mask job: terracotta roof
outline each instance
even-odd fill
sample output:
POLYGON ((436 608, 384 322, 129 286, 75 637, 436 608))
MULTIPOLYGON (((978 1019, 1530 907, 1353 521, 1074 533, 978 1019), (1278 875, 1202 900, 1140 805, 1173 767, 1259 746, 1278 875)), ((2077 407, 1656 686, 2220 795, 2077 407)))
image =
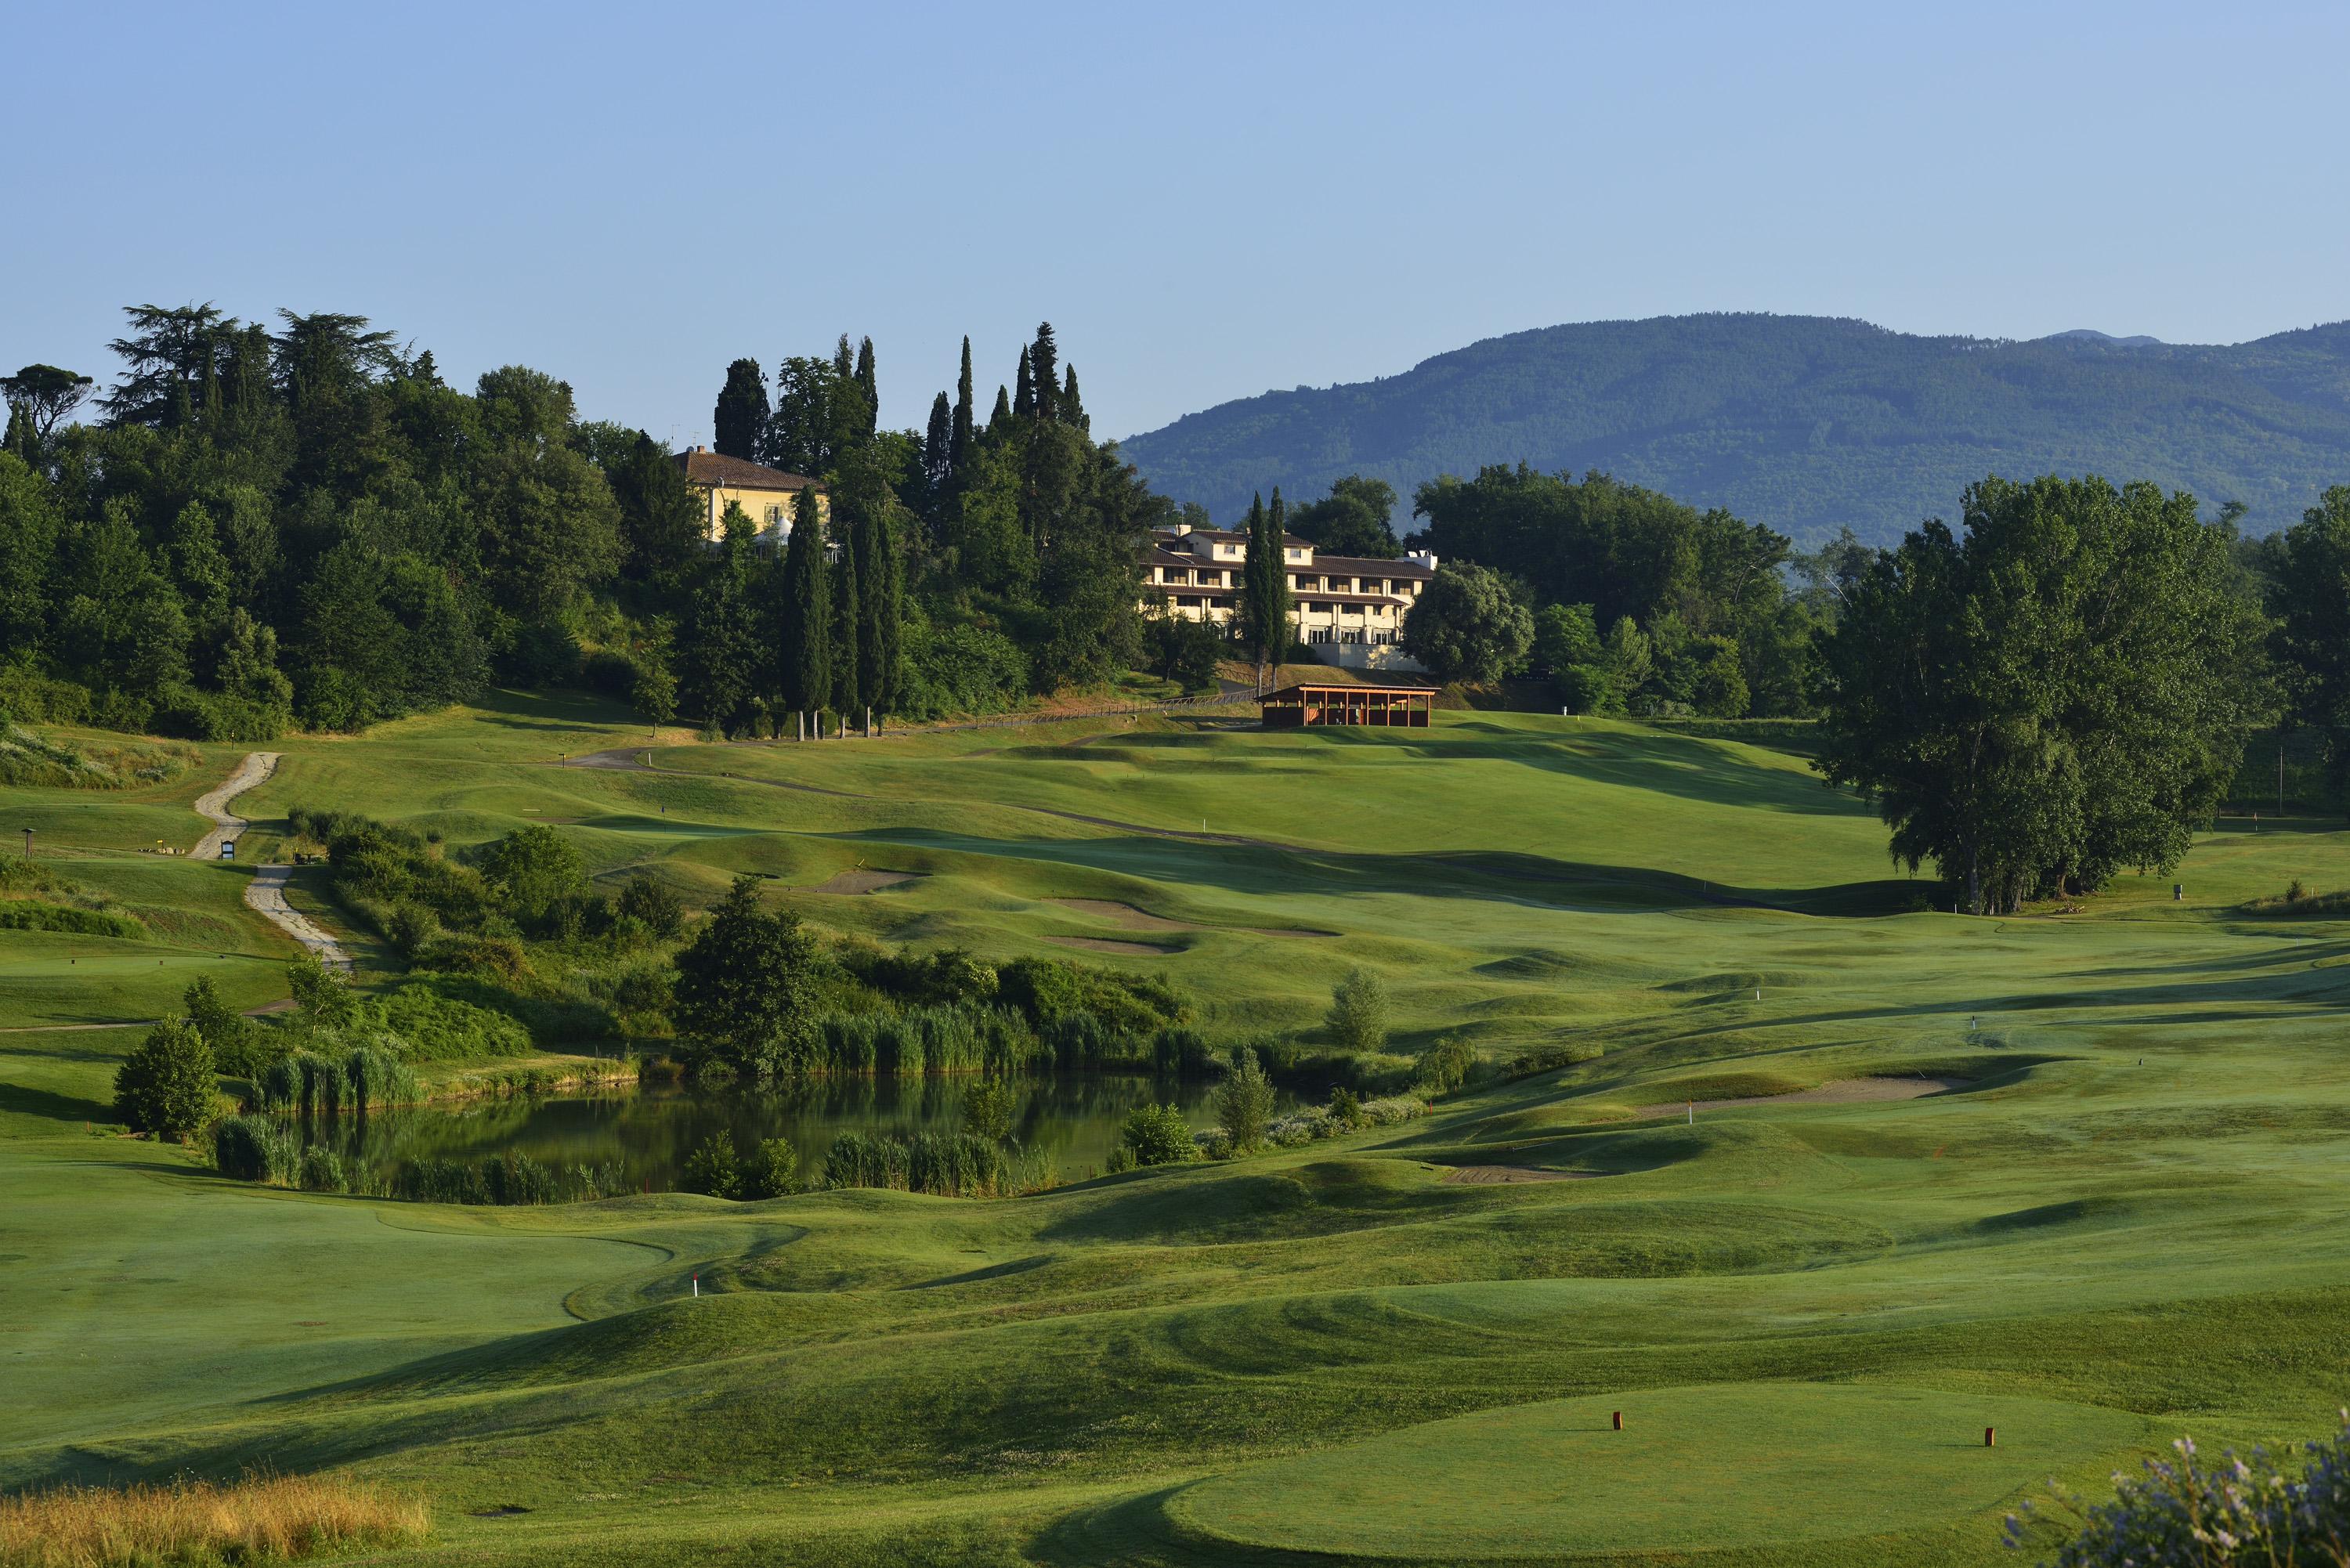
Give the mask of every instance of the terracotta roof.
POLYGON ((1404 559, 1363 558, 1324 556, 1317 552, 1311 567, 1312 571, 1355 576, 1375 576, 1391 578, 1430 578, 1433 576, 1431 569, 1422 564, 1404 559))
MULTIPOLYGON (((1196 537, 1203 538, 1215 542, 1245 545, 1250 535, 1241 531, 1194 528, 1180 534, 1162 532, 1160 537, 1178 541, 1196 537)), ((1284 532, 1283 538, 1285 548, 1311 548, 1311 541, 1284 532)))
POLYGON ((794 492, 812 487, 822 493, 823 484, 806 476, 775 469, 744 460, 696 448, 672 456, 691 483, 717 487, 794 492))

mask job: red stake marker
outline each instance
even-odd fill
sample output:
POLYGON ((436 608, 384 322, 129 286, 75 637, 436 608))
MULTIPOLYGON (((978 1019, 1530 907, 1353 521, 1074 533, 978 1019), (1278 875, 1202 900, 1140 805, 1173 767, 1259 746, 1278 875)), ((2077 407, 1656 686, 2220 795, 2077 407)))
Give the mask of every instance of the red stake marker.
POLYGON ((1613 1429, 1619 1431, 1624 1428, 1623 1411, 1617 1410, 1613 1413, 1613 1429))
POLYGON ((1984 1431, 1984 1447, 1989 1448, 1995 1446, 1995 1428, 1987 1426, 1984 1431))

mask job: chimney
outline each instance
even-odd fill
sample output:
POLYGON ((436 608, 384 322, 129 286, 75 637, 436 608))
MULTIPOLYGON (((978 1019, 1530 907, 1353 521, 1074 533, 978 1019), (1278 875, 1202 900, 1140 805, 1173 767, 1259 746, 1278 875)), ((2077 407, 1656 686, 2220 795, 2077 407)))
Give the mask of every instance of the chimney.
POLYGON ((1439 563, 1438 558, 1434 554, 1425 551, 1413 551, 1408 553, 1405 558, 1411 563, 1423 566, 1432 573, 1437 569, 1439 563))

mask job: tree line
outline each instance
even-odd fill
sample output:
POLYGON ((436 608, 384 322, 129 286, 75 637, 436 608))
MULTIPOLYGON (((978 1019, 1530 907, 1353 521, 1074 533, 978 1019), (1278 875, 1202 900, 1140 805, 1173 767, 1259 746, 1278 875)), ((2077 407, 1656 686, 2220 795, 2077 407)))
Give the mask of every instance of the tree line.
POLYGON ((634 699, 649 718, 692 717, 729 732, 775 732, 790 713, 976 711, 1109 675, 1142 652, 1138 558, 1145 531, 1174 515, 1108 445, 1092 440, 1075 373, 1043 325, 981 421, 967 339, 957 392, 938 395, 927 431, 879 429, 874 345, 781 360, 772 379, 747 358, 729 367, 716 408, 720 449, 811 476, 829 498, 828 525, 794 530, 800 552, 754 549, 749 518, 729 517, 713 546, 703 504, 671 452, 642 431, 581 418, 567 383, 531 367, 504 366, 463 391, 445 383, 432 358, 354 314, 280 312, 275 324, 239 321, 209 305, 129 307, 113 382, 46 365, 0 379, 10 413, 0 452, 0 703, 12 716, 219 740, 265 741, 295 725, 339 730, 469 699, 494 681, 537 688, 584 683, 634 699))

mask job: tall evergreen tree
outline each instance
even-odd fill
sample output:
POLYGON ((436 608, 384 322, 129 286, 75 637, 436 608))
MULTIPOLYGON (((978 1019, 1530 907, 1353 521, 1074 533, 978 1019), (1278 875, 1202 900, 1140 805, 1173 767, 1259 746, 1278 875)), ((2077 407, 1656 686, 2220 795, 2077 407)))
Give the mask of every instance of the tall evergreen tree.
POLYGON ((934 494, 943 493, 949 483, 953 467, 952 446, 954 416, 946 393, 941 391, 934 399, 923 443, 922 457, 924 477, 934 494))
POLYGON ((764 663, 754 604, 754 522, 738 504, 730 503, 723 518, 723 541, 720 550, 707 557, 690 603, 690 612, 680 639, 687 708, 730 732, 751 718, 764 663))
POLYGON ((1089 421, 1083 409, 1076 375, 1072 363, 1066 368, 1058 411, 1060 419, 1066 423, 1083 431, 1089 432, 1089 421))
POLYGON ((837 380, 847 381, 856 378, 855 356, 847 334, 844 332, 838 337, 833 360, 833 370, 837 380))
POLYGON ((869 440, 878 431, 879 395, 874 347, 870 336, 861 338, 854 370, 855 379, 865 393, 868 413, 864 436, 869 440))
POLYGON ((1016 417, 1024 419, 1032 417, 1035 410, 1030 349, 1024 344, 1020 354, 1013 394, 1012 410, 1016 417))
POLYGON ((758 361, 745 357, 731 363, 713 410, 714 445, 718 453, 748 461, 759 461, 763 455, 770 415, 767 389, 758 361))
POLYGON ((1029 355, 1034 388, 1034 403, 1031 410, 1038 419, 1050 420, 1056 417, 1059 370, 1055 340, 1050 322, 1041 322, 1029 355))
POLYGON ((959 488, 964 481, 972 460, 974 437, 974 388, 971 344, 967 334, 962 340, 961 362, 953 410, 953 421, 950 445, 951 483, 959 488))
POLYGON ((32 417, 25 408, 11 403, 5 434, 5 442, 0 442, 0 449, 14 454, 29 467, 36 465, 39 458, 40 444, 32 417))
POLYGON ((992 410, 989 427, 990 431, 999 431, 1007 427, 1012 418, 1012 403, 1005 389, 1001 383, 992 410))
POLYGON ((844 515, 838 496, 834 497, 834 539, 839 547, 829 574, 832 590, 832 702, 845 719, 858 711, 866 701, 861 677, 859 652, 862 624, 862 566, 858 547, 860 542, 852 517, 844 515))
POLYGON ((822 524, 814 488, 804 488, 795 501, 795 515, 785 558, 782 590, 785 610, 782 628, 781 666, 783 699, 793 711, 802 713, 821 712, 832 692, 832 612, 822 524))
POLYGON ((1279 662, 1291 642, 1289 578, 1283 545, 1285 510, 1277 488, 1270 510, 1260 497, 1253 498, 1245 526, 1246 541, 1243 577, 1243 635, 1253 658, 1262 666, 1279 662))

